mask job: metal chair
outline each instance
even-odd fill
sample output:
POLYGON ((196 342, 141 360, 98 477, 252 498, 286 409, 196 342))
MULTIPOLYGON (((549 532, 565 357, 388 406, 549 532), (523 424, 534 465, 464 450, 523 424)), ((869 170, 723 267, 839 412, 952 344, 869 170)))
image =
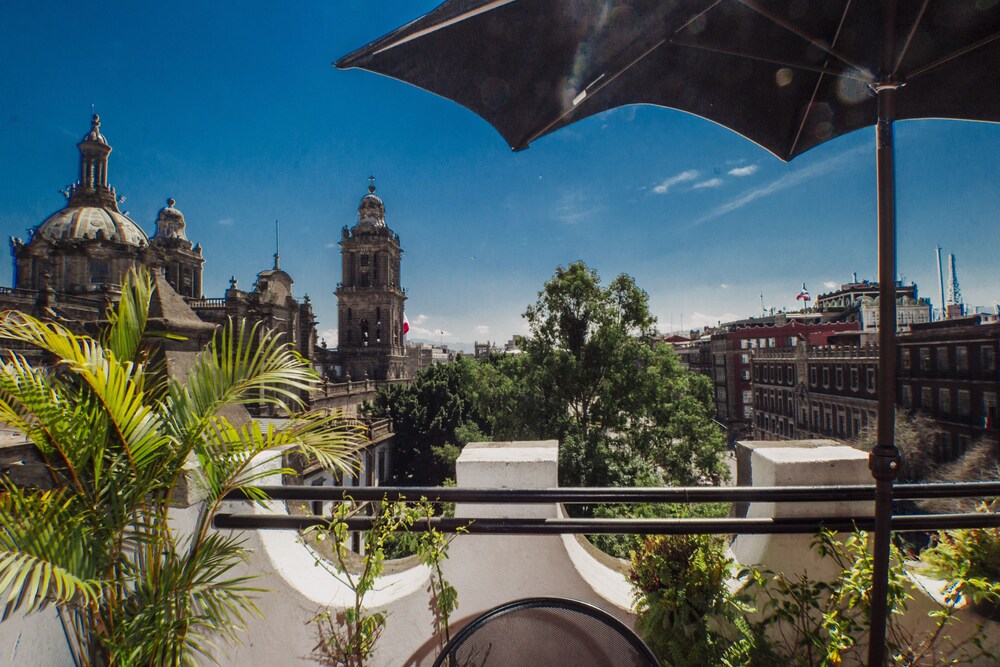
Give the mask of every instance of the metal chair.
POLYGON ((498 606, 478 616, 455 635, 434 663, 434 667, 509 667, 550 665, 556 667, 658 667, 658 661, 646 644, 627 626, 606 612, 590 604, 570 599, 540 597, 517 600, 498 606))

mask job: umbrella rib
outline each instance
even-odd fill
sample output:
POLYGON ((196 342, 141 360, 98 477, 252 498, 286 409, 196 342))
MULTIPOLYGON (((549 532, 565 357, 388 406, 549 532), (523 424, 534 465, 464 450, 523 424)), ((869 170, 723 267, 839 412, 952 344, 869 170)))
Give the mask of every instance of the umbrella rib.
MULTIPOLYGON (((795 136, 789 150, 789 155, 793 154, 797 146, 808 119, 809 112, 818 94, 823 78, 824 73, 821 72, 815 83, 814 88, 808 104, 804 108, 795 136)), ((848 13, 853 0, 848 0, 844 7, 839 24, 832 40, 832 45, 836 45, 839 40, 848 13)), ((829 65, 829 57, 828 55, 825 65, 829 65)))
POLYGON ((539 137, 545 134, 554 126, 578 107, 584 101, 604 88, 632 67, 669 40, 661 39, 649 48, 615 72, 609 76, 603 74, 586 87, 574 98, 572 106, 564 110, 552 120, 520 141, 514 150, 518 150, 526 146, 539 137), (600 82, 591 93, 590 88, 599 81, 600 82))
POLYGON ((918 28, 925 15, 926 10, 930 0, 924 0, 919 12, 908 34, 894 66, 890 77, 895 78, 915 35, 918 28))
MULTIPOLYGON (((547 133, 554 126, 575 110, 582 102, 600 91, 654 51, 672 39, 663 38, 657 42, 620 68, 610 76, 603 74, 595 79, 581 90, 573 100, 572 105, 539 129, 530 133, 512 148, 516 151, 524 148, 537 138, 547 133)), ((714 0, 711 4, 681 24, 673 33, 676 34, 685 29, 699 17, 704 15, 720 4, 723 0, 714 0)))
POLYGON ((696 43, 676 40, 671 40, 671 45, 679 46, 702 50, 723 55, 728 55, 740 58, 779 65, 796 69, 834 76, 840 78, 855 80, 866 84, 870 83, 870 77, 864 72, 854 75, 824 67, 800 63, 733 50, 720 48, 696 43))
POLYGON ((442 29, 446 28, 476 16, 493 10, 516 1, 517 0, 494 0, 494 1, 429 27, 410 34, 405 37, 384 46, 383 46, 370 55, 376 55, 442 29))
POLYGON ((911 80, 950 61, 963 56, 973 51, 983 47, 1000 38, 1000 32, 996 32, 989 36, 970 45, 956 51, 925 66, 913 71, 906 76, 907 80, 911 80))
POLYGON ((855 62, 842 52, 835 50, 834 46, 805 32, 793 24, 771 11, 762 7, 754 0, 736 0, 736 1, 767 19, 820 49, 829 55, 836 58, 847 65, 860 72, 867 73, 868 69, 859 63, 855 62))

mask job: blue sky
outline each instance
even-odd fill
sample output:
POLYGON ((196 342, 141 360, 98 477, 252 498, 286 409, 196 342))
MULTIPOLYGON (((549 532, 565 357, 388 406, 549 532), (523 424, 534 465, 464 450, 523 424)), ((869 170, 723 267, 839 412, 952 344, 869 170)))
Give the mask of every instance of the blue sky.
MULTIPOLYGON (((356 206, 373 174, 387 209, 387 224, 402 237, 411 337, 457 342, 500 340, 526 330, 520 316, 557 265, 583 259, 608 279, 629 272, 646 291, 663 330, 757 314, 761 305, 792 308, 803 281, 814 295, 838 283, 876 275, 874 133, 870 128, 830 142, 786 164, 726 129, 680 112, 646 107, 628 107, 570 126, 515 155, 486 123, 461 107, 401 83, 361 71, 335 71, 330 62, 434 7, 435 1, 304 0, 292 3, 116 2, 15 3, 5 9, 0 32, 0 225, 5 236, 22 236, 65 203, 57 191, 77 177, 77 149, 94 103, 112 147, 110 181, 127 199, 124 208, 149 233, 167 196, 186 214, 189 238, 205 246, 205 296, 221 296, 232 274, 248 289, 257 272, 271 267, 276 219, 281 223, 281 265, 295 279, 295 295, 310 294, 324 333, 336 328, 335 286, 340 278, 339 229, 356 221, 356 206)), ((1000 239, 1000 126, 921 120, 896 124, 900 271, 937 304, 934 247, 956 254, 964 299, 975 306, 1000 302, 1000 273, 995 268, 1000 239)), ((11 262, 0 262, 0 285, 12 283, 11 262)))

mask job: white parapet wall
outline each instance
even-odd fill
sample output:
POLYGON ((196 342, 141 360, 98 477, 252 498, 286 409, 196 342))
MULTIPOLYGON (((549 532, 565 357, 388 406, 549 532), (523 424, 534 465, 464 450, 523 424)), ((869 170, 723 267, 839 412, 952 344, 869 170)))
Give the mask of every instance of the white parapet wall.
MULTIPOLYGON (((867 454, 851 447, 840 445, 798 447, 772 447, 758 446, 750 452, 752 485, 756 487, 871 484, 867 454)), ((814 579, 828 579, 837 574, 831 561, 816 558, 810 547, 812 535, 740 535, 733 541, 732 552, 738 562, 747 565, 760 565, 775 572, 793 573, 806 573, 814 579)), ((871 516, 874 508, 873 502, 849 502, 832 499, 824 502, 770 503, 751 503, 747 513, 747 518, 841 516, 871 516)))
MULTIPOLYGON (((459 535, 452 543, 443 570, 446 579, 458 590, 459 608, 452 621, 453 631, 478 614, 500 603, 531 596, 554 596, 576 598, 597 605, 632 625, 635 617, 628 611, 632 593, 623 573, 595 558, 572 536, 459 535)), ((335 612, 351 601, 350 592, 323 568, 315 565, 317 555, 302 543, 295 533, 283 531, 246 532, 255 554, 247 569, 264 576, 259 585, 270 590, 257 600, 263 617, 248 619, 249 631, 243 645, 222 650, 218 656, 221 665, 316 665, 307 658, 317 639, 309 620, 323 609, 335 612)), ((371 664, 378 667, 415 667, 432 664, 439 651, 431 605, 429 570, 419 564, 383 577, 366 601, 370 610, 387 612, 387 624, 371 664)), ((558 486, 558 443, 554 441, 529 442, 473 443, 465 447, 457 463, 457 485, 462 488, 553 488, 558 486)), ((542 519, 560 517, 560 508, 554 504, 524 505, 458 504, 456 517, 518 517, 542 519)), ((282 504, 273 502, 263 512, 284 512, 282 504)))
MULTIPOLYGON (((766 442, 741 443, 741 455, 749 458, 750 484, 755 487, 872 484, 867 453, 828 441, 805 441, 798 443, 785 441, 770 448, 766 442)), ((738 563, 762 567, 776 573, 782 573, 794 580, 797 574, 818 581, 832 581, 841 572, 832 559, 821 558, 811 547, 812 535, 740 535, 733 542, 731 552, 738 563)), ((954 657, 973 645, 967 640, 981 630, 988 649, 976 660, 960 664, 997 665, 1000 652, 1000 624, 976 615, 962 601, 956 608, 955 617, 936 644, 938 655, 954 657)), ((894 617, 902 634, 921 642, 935 632, 937 615, 944 609, 944 583, 915 574, 910 568, 907 613, 894 617)), ((874 502, 850 502, 834 498, 823 502, 750 503, 747 517, 872 516, 874 509, 874 502)), ((856 650, 859 657, 866 654, 866 646, 863 642, 856 650)))
MULTIPOLYGON (((550 596, 575 598, 597 605, 632 625, 635 619, 630 610, 631 592, 619 562, 594 556, 592 550, 576 536, 459 535, 452 543, 443 574, 458 590, 459 608, 451 623, 453 631, 478 614, 498 604, 525 597, 550 596)), ((252 558, 233 575, 257 575, 252 585, 267 589, 256 599, 261 616, 249 616, 241 645, 221 645, 214 656, 223 667, 254 665, 306 666, 318 664, 309 657, 318 637, 310 620, 320 611, 336 612, 352 601, 350 591, 317 562, 320 557, 292 531, 244 531, 243 536, 252 558)), ((381 579, 367 599, 368 609, 387 613, 387 624, 371 663, 372 667, 423 667, 431 664, 440 649, 431 608, 430 571, 421 565, 402 563, 381 579)), ((457 484, 463 488, 545 489, 558 486, 558 442, 472 443, 465 448, 457 462, 457 484)), ((812 445, 753 448, 751 456, 753 486, 777 486, 870 483, 866 454, 845 446, 812 445)), ((53 610, 0 622, 0 664, 64 667, 68 663, 65 640, 53 610)), ((811 536, 741 536, 734 542, 733 552, 740 564, 760 564, 774 571, 807 572, 812 579, 834 575, 810 548, 811 536)), ((824 503, 751 504, 748 516, 805 516, 871 513, 872 504, 832 501, 824 503)), ((521 517, 543 520, 562 516, 562 509, 554 504, 457 505, 457 517, 521 517)), ((935 582, 919 581, 905 621, 914 628, 926 624, 926 612, 935 608, 935 582)), ((951 632, 959 642, 983 620, 962 612, 964 622, 951 632)), ((198 506, 179 509, 173 519, 177 528, 185 530, 198 506)), ((271 502, 257 512, 285 513, 284 503, 271 502)), ((1000 624, 988 623, 987 636, 995 643, 1000 637, 1000 624)), ((247 504, 232 503, 235 511, 247 511, 247 504)))

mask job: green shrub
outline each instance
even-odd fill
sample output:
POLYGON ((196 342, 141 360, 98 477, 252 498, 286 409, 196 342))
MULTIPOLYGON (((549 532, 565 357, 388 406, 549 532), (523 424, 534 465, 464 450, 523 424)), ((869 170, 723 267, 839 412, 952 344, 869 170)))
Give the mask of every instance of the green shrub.
POLYGON ((769 649, 756 628, 745 621, 744 615, 752 610, 743 599, 730 593, 726 585, 734 563, 726 556, 726 543, 721 537, 706 535, 657 535, 646 539, 638 551, 633 552, 629 577, 634 589, 639 631, 663 664, 674 667, 753 664, 766 665, 769 649))
MULTIPOLYGON (((1000 527, 980 529, 963 529, 939 532, 936 544, 922 553, 921 559, 929 565, 928 572, 932 575, 948 581, 951 591, 966 598, 973 604, 981 608, 997 608, 1000 604, 1000 527)), ((979 511, 996 513, 1000 508, 999 501, 979 506, 979 511)))

